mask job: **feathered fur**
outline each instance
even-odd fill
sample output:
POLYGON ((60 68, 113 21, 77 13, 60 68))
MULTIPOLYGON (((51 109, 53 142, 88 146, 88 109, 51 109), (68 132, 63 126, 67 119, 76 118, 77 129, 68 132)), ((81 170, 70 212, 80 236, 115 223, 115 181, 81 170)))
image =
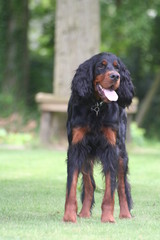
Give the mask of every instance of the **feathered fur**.
POLYGON ((77 209, 76 196, 76 189, 77 179, 80 172, 83 174, 82 201, 83 205, 80 213, 80 217, 90 217, 89 209, 91 210, 94 200, 95 181, 93 175, 93 166, 95 161, 99 161, 102 166, 104 175, 106 178, 106 186, 105 193, 102 205, 102 216, 101 220, 104 222, 114 222, 113 213, 106 213, 107 201, 113 202, 116 185, 118 178, 118 192, 120 200, 120 217, 130 218, 129 212, 132 206, 132 200, 130 192, 130 186, 127 179, 128 165, 128 158, 125 145, 127 118, 125 108, 131 104, 134 93, 134 89, 129 72, 121 60, 111 53, 100 53, 81 64, 78 68, 72 81, 71 90, 72 91, 68 106, 67 134, 69 143, 67 161, 67 191, 65 208, 64 221, 76 222, 77 209), (105 93, 106 88, 118 96, 118 100, 111 101, 105 93), (124 210, 127 205, 121 200, 125 197, 127 204, 128 210, 124 210), (110 192, 107 192, 107 183, 110 187, 110 192), (104 90, 101 93, 99 88, 104 90))

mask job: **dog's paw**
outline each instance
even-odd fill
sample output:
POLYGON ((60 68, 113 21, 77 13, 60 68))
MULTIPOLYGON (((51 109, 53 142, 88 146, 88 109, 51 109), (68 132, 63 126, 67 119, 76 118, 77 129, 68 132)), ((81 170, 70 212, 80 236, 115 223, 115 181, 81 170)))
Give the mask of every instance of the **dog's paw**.
POLYGON ((76 223, 77 221, 77 214, 76 213, 66 212, 65 213, 63 219, 64 222, 69 222, 76 223))
POLYGON ((113 215, 106 214, 102 214, 101 218, 101 222, 104 223, 108 222, 109 223, 115 223, 115 219, 114 219, 113 215))

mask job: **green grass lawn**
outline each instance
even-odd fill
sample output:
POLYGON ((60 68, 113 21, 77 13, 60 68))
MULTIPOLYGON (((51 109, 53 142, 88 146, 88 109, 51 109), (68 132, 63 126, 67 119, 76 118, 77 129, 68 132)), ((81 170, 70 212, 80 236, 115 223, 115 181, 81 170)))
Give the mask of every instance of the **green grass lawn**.
MULTIPOLYGON (((155 240, 160 239, 160 150, 154 147, 150 149, 146 147, 132 150, 129 154, 130 158, 130 180, 132 187, 132 194, 134 202, 134 208, 132 213, 135 217, 130 220, 122 220, 118 219, 119 211, 118 201, 116 197, 115 214, 116 224, 100 223, 101 211, 101 203, 103 195, 102 190, 104 186, 100 172, 100 167, 96 167, 95 173, 95 177, 98 189, 95 194, 96 205, 95 205, 91 219, 78 219, 77 224, 65 223, 62 222, 65 198, 66 178, 66 152, 60 151, 55 151, 39 149, 31 150, 0 150, 0 240, 27 240, 69 240, 71 239, 96 240, 102 239, 107 240, 124 240, 135 239, 144 240, 142 239, 155 240)), ((80 193, 78 190, 78 199, 80 199, 80 193)), ((79 200, 79 211, 81 204, 79 200)))

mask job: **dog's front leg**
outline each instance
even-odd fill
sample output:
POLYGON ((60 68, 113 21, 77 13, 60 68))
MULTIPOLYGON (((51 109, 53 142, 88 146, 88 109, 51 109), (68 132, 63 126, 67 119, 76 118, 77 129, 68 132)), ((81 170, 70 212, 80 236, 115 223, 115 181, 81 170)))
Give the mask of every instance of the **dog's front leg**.
POLYGON ((101 221, 104 222, 109 222, 113 223, 115 222, 113 214, 114 212, 114 192, 112 195, 111 190, 111 179, 109 171, 107 174, 106 172, 105 181, 105 191, 103 200, 102 205, 102 212, 101 221))
POLYGON ((104 153, 101 154, 100 158, 103 165, 103 169, 105 176, 105 191, 103 200, 102 205, 102 212, 101 221, 104 222, 109 222, 113 223, 115 222, 113 214, 114 212, 114 197, 116 185, 116 178, 118 162, 118 151, 116 145, 116 137, 117 133, 111 128, 109 127, 105 128, 105 127, 101 129, 107 141, 106 149, 105 149, 104 153))
POLYGON ((63 221, 67 222, 71 222, 76 223, 77 217, 77 205, 76 192, 78 177, 78 170, 74 170, 72 174, 72 171, 68 171, 67 188, 66 194, 65 209, 64 218, 63 216, 63 221))
POLYGON ((95 184, 93 176, 93 162, 90 166, 88 171, 85 171, 85 169, 82 170, 83 178, 83 186, 82 197, 82 201, 83 205, 81 210, 79 214, 79 217, 84 218, 90 218, 91 212, 92 207, 94 203, 94 196, 95 184))

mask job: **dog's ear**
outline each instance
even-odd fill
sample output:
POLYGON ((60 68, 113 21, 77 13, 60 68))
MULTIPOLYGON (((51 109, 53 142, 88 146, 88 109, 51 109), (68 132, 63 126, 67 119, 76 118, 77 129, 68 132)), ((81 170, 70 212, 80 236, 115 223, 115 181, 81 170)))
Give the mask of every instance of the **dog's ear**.
POLYGON ((127 69, 126 67, 120 59, 118 59, 119 64, 120 68, 119 70, 120 76, 120 85, 117 91, 118 96, 119 96, 118 100, 118 104, 123 107, 126 107, 130 105, 132 101, 132 99, 134 95, 134 87, 131 78, 130 73, 127 69))
POLYGON ((80 96, 81 97, 87 98, 91 96, 93 93, 93 64, 91 58, 80 65, 76 71, 76 72, 72 81, 72 85, 71 87, 72 93, 80 96))

